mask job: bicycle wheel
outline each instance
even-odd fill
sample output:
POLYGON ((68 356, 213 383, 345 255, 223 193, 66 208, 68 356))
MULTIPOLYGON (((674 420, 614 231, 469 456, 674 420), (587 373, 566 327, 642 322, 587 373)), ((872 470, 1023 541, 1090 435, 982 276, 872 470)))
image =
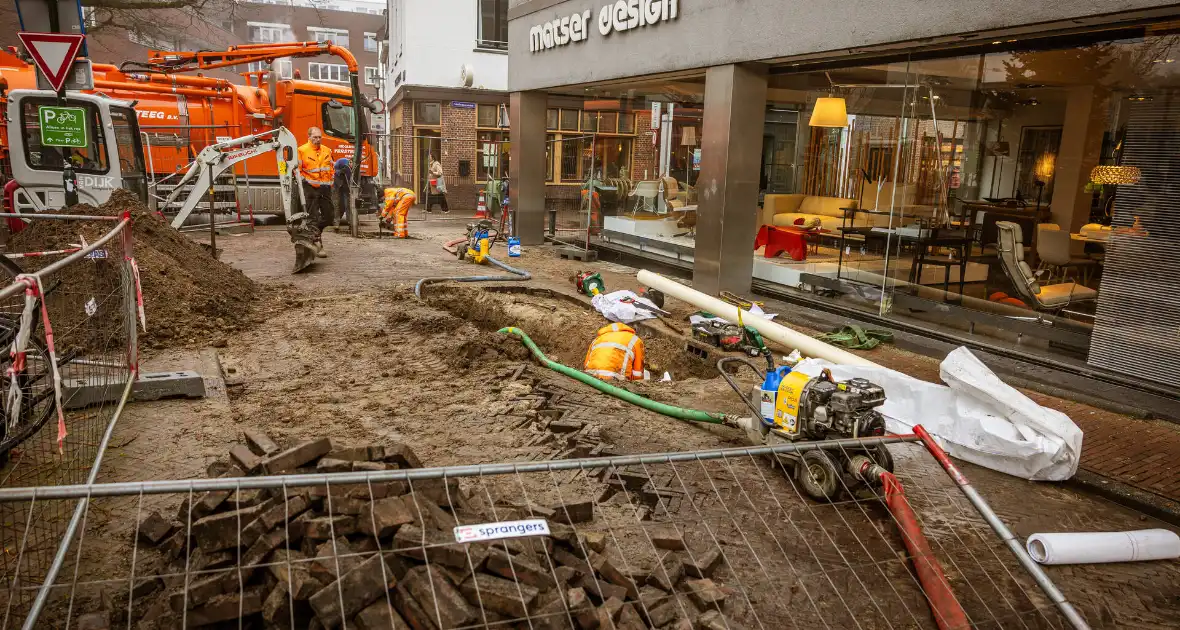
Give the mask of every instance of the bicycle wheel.
POLYGON ((10 284, 19 275, 24 273, 20 266, 13 260, 6 256, 0 255, 0 277, 5 281, 5 285, 10 284))
MULTIPOLYGON (((0 396, 0 457, 0 465, 6 462, 10 451, 36 433, 54 414, 56 401, 53 396, 53 382, 49 354, 41 339, 34 337, 29 340, 29 345, 26 351, 26 368, 23 373, 17 376, 22 399, 20 417, 14 427, 9 427, 8 397, 9 383, 5 380, 0 382, 3 386, 0 396)), ((6 370, 11 364, 11 359, 6 358, 0 369, 6 370)))

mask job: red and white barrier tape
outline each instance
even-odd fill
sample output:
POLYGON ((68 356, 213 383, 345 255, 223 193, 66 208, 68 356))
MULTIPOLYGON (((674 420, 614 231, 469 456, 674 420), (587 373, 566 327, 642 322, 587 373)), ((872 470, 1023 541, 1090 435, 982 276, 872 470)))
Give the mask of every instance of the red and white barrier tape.
POLYGON ((146 320, 142 288, 139 269, 136 259, 133 257, 128 258, 131 265, 136 294, 136 300, 139 319, 143 332, 147 333, 146 326, 146 320))
POLYGON ((5 254, 5 258, 14 259, 40 257, 54 255, 61 255, 72 254, 81 251, 81 247, 67 249, 37 252, 32 252, 9 254, 5 254))

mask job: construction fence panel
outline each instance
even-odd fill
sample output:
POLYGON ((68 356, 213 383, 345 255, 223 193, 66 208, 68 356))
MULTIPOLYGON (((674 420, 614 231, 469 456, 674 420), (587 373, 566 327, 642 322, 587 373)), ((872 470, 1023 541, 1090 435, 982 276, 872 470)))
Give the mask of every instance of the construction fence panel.
MULTIPOLYGON (((970 626, 985 628, 1068 628, 1051 601, 926 450, 911 437, 889 439, 572 460, 407 470, 417 459, 387 445, 347 449, 357 461, 300 458, 301 466, 340 473, 255 477, 226 474, 214 479, 83 485, 60 489, 0 490, 0 502, 37 495, 36 503, 72 506, 78 497, 90 497, 71 555, 72 564, 49 589, 48 604, 37 623, 54 627, 81 627, 83 615, 119 627, 193 627, 221 623, 245 627, 307 627, 314 617, 325 627, 412 628, 618 628, 625 629, 934 628, 947 623, 909 567, 919 557, 907 553, 896 522, 876 492, 850 487, 846 499, 821 504, 807 498, 780 456, 817 448, 837 449, 890 443, 901 483, 970 626)), ((39 589, 26 581, 18 589, 39 589)))
MULTIPOLYGON (((87 218, 7 215, 10 227, 24 228, 9 238, 6 253, 7 284, 0 292, 0 333, 4 347, 0 399, 3 434, 0 462, 0 488, 27 486, 47 487, 92 482, 106 436, 129 393, 136 370, 137 274, 133 257, 130 220, 119 217, 87 218)), ((4 583, 0 598, 0 616, 9 624, 24 617, 66 544, 79 501, 53 502, 25 501, 0 503, 0 538, 4 583)))

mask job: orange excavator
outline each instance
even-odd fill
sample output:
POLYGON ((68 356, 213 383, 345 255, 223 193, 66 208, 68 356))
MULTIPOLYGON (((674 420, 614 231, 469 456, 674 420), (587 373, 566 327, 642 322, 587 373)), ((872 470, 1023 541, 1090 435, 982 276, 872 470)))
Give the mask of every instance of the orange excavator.
MULTIPOLYGON (((222 51, 174 52, 152 51, 146 62, 125 62, 119 66, 94 63, 94 89, 71 94, 92 94, 133 103, 143 150, 145 181, 155 201, 168 197, 179 176, 206 147, 284 127, 303 137, 309 127, 321 127, 325 143, 336 157, 352 161, 352 200, 372 207, 378 202, 372 181, 377 173, 376 155, 367 140, 368 120, 365 110, 380 111, 380 101, 370 103, 361 92, 357 61, 348 50, 325 42, 294 42, 234 46, 222 51), (279 59, 334 55, 348 67, 348 86, 291 79, 280 80, 274 71, 244 72, 245 84, 200 75, 199 71, 255 64, 271 64, 279 59)), ((282 214, 279 175, 275 160, 263 155, 239 162, 229 174, 247 198, 234 200, 233 188, 218 185, 216 207, 223 209, 239 201, 250 205, 257 214, 282 214)), ((0 51, 0 92, 36 88, 35 70, 30 63, 13 53, 0 51)), ((13 172, 7 125, 0 125, 0 175, 13 172)), ((167 213, 175 208, 159 208, 167 213)))

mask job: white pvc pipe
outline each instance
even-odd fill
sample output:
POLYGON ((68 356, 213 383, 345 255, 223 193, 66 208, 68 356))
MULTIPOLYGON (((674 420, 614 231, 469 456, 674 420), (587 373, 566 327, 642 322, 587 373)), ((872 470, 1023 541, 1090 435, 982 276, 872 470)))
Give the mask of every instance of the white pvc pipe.
POLYGON ((1126 532, 1064 533, 1037 533, 1028 538, 1026 544, 1029 555, 1040 564, 1083 564, 1159 560, 1180 558, 1180 536, 1171 531, 1163 529, 1149 529, 1126 532))
MULTIPOLYGON (((742 323, 753 327, 765 338, 787 348, 797 349, 806 357, 825 359, 839 365, 854 365, 884 367, 859 356, 818 340, 805 334, 793 330, 776 322, 742 310, 741 315, 742 323)), ((721 300, 707 295, 663 276, 642 269, 636 277, 639 283, 662 292, 666 295, 686 302, 700 309, 710 312, 731 322, 738 322, 738 308, 721 300)))

